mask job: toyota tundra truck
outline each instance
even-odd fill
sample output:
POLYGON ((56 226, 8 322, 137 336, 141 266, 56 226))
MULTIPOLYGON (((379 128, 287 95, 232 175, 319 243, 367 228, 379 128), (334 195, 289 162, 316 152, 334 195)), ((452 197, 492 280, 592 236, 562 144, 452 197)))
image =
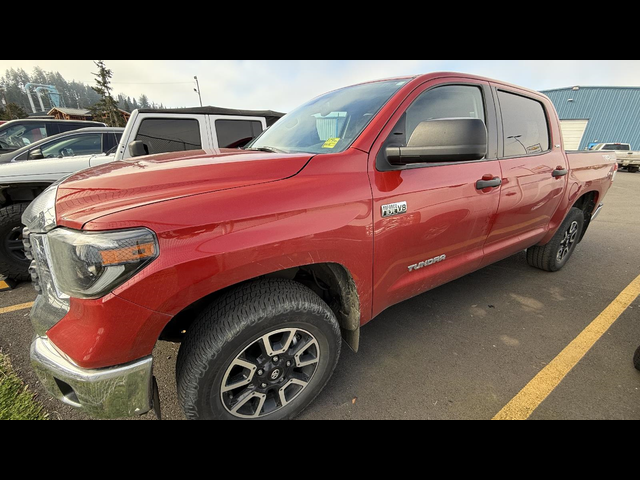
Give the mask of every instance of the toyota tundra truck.
POLYGON ((323 389, 337 364, 343 341, 357 352, 362 327, 388 307, 524 250, 529 265, 550 272, 562 269, 600 211, 617 169, 615 155, 601 152, 564 152, 558 117, 550 100, 539 92, 490 79, 458 73, 433 73, 361 83, 320 95, 283 117, 244 148, 159 154, 118 161, 82 171, 48 188, 24 211, 25 250, 33 260, 30 269, 38 295, 30 315, 36 334, 30 350, 33 367, 51 395, 98 418, 128 417, 159 409, 152 351, 159 339, 181 343, 176 365, 177 396, 187 419, 289 419, 300 413, 323 389))

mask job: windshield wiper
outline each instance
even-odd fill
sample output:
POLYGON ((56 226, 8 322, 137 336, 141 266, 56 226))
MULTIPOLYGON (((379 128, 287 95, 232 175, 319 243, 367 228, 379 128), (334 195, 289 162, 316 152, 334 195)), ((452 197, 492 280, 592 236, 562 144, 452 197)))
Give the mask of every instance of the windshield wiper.
POLYGON ((267 146, 262 146, 264 147, 252 148, 246 148, 246 150, 257 151, 262 151, 276 153, 285 153, 281 150, 279 150, 273 147, 267 146))

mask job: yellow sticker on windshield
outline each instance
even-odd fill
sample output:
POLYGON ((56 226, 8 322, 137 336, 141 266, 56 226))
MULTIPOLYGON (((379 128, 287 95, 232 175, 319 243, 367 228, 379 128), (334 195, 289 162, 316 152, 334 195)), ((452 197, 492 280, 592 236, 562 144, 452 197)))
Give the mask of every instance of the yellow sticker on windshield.
POLYGON ((334 148, 340 139, 341 138, 328 138, 322 146, 322 148, 334 148))

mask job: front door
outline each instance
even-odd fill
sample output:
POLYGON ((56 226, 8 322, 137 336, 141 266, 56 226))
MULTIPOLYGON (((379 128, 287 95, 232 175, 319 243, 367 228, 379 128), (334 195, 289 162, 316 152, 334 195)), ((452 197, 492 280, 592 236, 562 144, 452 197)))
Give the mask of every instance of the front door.
POLYGON ((489 233, 492 220, 498 208, 500 186, 481 188, 477 182, 501 178, 500 162, 497 158, 494 111, 489 85, 477 82, 468 83, 456 78, 456 83, 442 85, 429 82, 412 92, 394 115, 374 144, 371 153, 369 174, 373 192, 374 208, 374 263, 373 316, 385 308, 477 269, 483 257, 482 247, 489 233), (389 142, 405 143, 418 123, 431 119, 453 117, 481 118, 487 126, 489 145, 487 157, 480 161, 435 162, 395 166, 385 163, 383 150, 389 142))

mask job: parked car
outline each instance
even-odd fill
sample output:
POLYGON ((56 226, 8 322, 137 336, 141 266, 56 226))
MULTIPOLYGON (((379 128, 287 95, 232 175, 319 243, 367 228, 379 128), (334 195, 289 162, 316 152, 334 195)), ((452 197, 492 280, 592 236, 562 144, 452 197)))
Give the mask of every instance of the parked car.
POLYGON ((19 119, 12 120, 0 125, 0 154, 10 152, 31 144, 34 142, 50 136, 76 129, 91 127, 102 127, 106 126, 103 122, 87 121, 44 119, 19 119))
POLYGON ((28 270, 30 262, 25 256, 22 245, 22 225, 21 216, 31 200, 57 179, 93 165, 102 164, 101 160, 109 158, 106 154, 115 149, 123 133, 124 128, 108 127, 90 127, 66 132, 37 141, 27 146, 0 156, 0 275, 13 280, 26 280, 30 278, 28 270))
POLYGON ((134 416, 154 408, 153 349, 158 340, 182 341, 176 364, 178 399, 188 419, 277 419, 294 417, 312 401, 328 381, 338 361, 343 340, 357 352, 363 325, 392 305, 523 250, 530 265, 549 272, 563 268, 599 212, 618 166, 612 156, 601 152, 564 152, 558 117, 550 100, 539 92, 480 77, 455 73, 437 73, 363 83, 324 94, 293 110, 243 149, 150 155, 131 161, 117 161, 82 171, 45 190, 24 212, 25 248, 34 259, 30 268, 38 295, 30 314, 36 335, 31 347, 31 361, 43 385, 59 400, 102 418, 134 416))
POLYGON ((629 143, 598 143, 591 150, 600 151, 611 151, 615 154, 618 164, 618 169, 625 168, 631 173, 634 173, 640 170, 640 151, 632 151, 629 143))
POLYGON ((0 155, 0 164, 30 160, 86 156, 104 154, 117 146, 125 129, 121 127, 104 127, 90 127, 72 130, 41 139, 23 147, 0 155))

